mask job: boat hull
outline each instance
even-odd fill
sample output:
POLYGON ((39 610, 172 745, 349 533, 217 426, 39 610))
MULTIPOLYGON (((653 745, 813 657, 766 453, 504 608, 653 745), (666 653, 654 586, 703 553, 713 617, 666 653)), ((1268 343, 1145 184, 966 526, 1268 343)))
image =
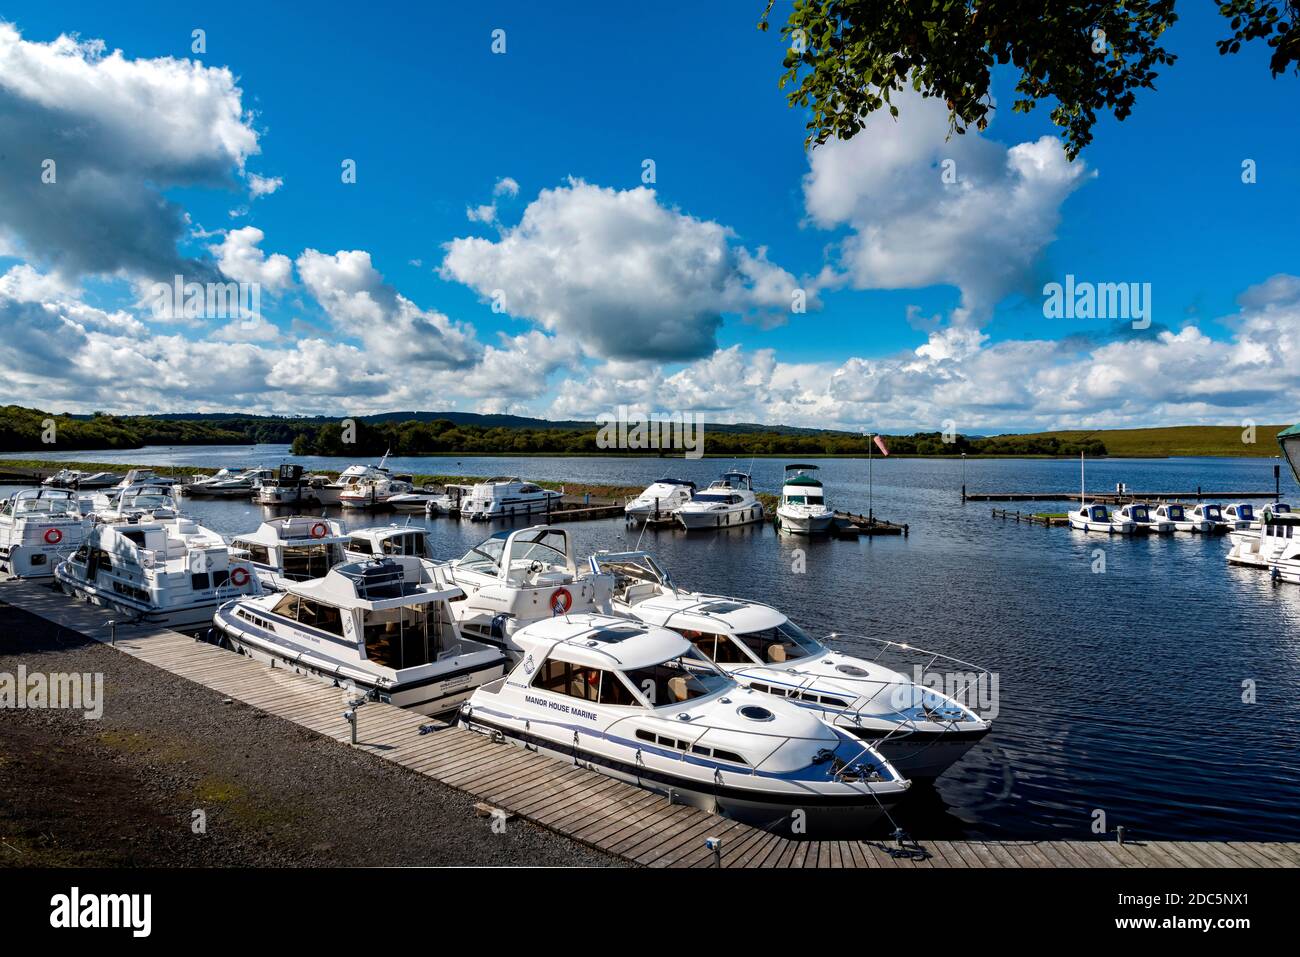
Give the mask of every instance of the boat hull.
POLYGON ((151 624, 170 629, 183 630, 199 629, 210 625, 216 610, 224 599, 192 605, 180 606, 165 609, 144 607, 127 601, 113 593, 60 573, 56 570, 55 577, 63 591, 71 597, 97 605, 121 614, 133 623, 151 624))
POLYGON ((782 512, 778 509, 777 516, 781 530, 792 534, 815 534, 828 531, 834 518, 833 514, 811 516, 807 515, 794 515, 782 512))
POLYGON ((907 792, 901 789, 879 793, 874 797, 860 794, 841 800, 807 793, 778 797, 749 793, 726 786, 711 788, 697 782, 665 774, 568 742, 555 741, 518 726, 508 719, 488 719, 462 709, 458 721, 461 727, 602 774, 669 798, 672 802, 690 805, 720 816, 793 837, 828 839, 840 836, 860 836, 907 792))
POLYGON ((742 509, 722 511, 709 511, 679 510, 677 514, 678 521, 688 530, 711 530, 760 523, 764 521, 762 505, 754 505, 742 509))

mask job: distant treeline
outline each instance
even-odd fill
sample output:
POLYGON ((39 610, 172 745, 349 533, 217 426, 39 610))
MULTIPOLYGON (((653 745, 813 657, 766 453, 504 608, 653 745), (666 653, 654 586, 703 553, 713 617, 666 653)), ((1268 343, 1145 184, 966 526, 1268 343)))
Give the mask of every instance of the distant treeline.
MULTIPOLYGON (((375 423, 356 422, 346 436, 342 425, 331 423, 302 433, 292 442, 294 455, 374 455, 414 456, 449 453, 544 454, 617 454, 619 450, 599 447, 596 426, 588 430, 538 430, 522 428, 485 428, 443 420, 429 422, 375 423)), ((977 455, 1023 455, 1074 456, 1082 452, 1093 457, 1107 454, 1104 443, 1094 438, 1073 441, 1056 438, 1008 436, 972 439, 960 436, 947 443, 940 432, 928 432, 905 436, 885 436, 891 454, 932 456, 977 455)), ((873 443, 866 437, 843 434, 791 435, 772 432, 738 433, 712 432, 704 429, 703 452, 709 455, 866 455, 873 443)), ((630 454, 656 454, 648 450, 630 454)), ((681 452, 664 451, 665 456, 681 452)))
MULTIPOLYGON (((127 449, 153 445, 291 444, 294 455, 378 456, 387 451, 398 457, 443 454, 618 454, 618 449, 602 449, 597 442, 598 428, 558 429, 458 424, 447 419, 374 422, 351 420, 346 435, 343 423, 296 418, 209 416, 199 419, 117 416, 99 413, 89 417, 62 416, 16 406, 0 407, 0 451, 127 449)), ((1104 443, 1096 438, 1009 435, 971 439, 959 435, 947 443, 940 432, 885 437, 892 454, 932 456, 991 455, 1099 456, 1107 453, 1104 443)), ((867 455, 872 443, 866 437, 844 433, 787 434, 773 431, 733 432, 712 430, 703 428, 703 453, 710 455, 867 455)))
POLYGON ((11 405, 0 407, 0 451, 128 449, 151 445, 214 445, 276 443, 291 443, 305 429, 301 423, 289 420, 232 417, 218 420, 161 419, 112 415, 97 413, 87 418, 61 415, 11 405))

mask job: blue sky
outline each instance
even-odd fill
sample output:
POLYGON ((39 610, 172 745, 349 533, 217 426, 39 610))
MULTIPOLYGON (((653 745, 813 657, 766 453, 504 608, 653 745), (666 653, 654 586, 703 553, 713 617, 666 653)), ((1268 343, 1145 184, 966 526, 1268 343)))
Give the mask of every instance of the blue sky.
MULTIPOLYGON (((929 428, 948 418, 980 428, 1235 420, 1287 412, 1257 387, 1180 390, 1192 373, 1206 377, 1213 345, 1233 348, 1244 290, 1299 271, 1293 225, 1300 220, 1300 125, 1294 122, 1295 77, 1270 79, 1262 46, 1222 58, 1212 45, 1225 26, 1205 4, 1186 3, 1166 43, 1180 57, 1123 123, 1102 116, 1077 183, 1033 206, 1051 221, 1028 240, 1033 252, 972 320, 954 316, 968 291, 939 264, 898 289, 874 267, 871 279, 822 283, 807 314, 788 315, 752 295, 721 302, 712 348, 679 358, 587 345, 587 327, 541 317, 545 305, 494 313, 484 291, 497 275, 525 276, 501 251, 448 275, 445 244, 473 237, 499 243, 543 190, 565 190, 571 178, 616 193, 641 187, 643 159, 655 161, 655 199, 661 208, 729 229, 725 248, 757 253, 803 286, 827 269, 852 272, 839 258, 839 244, 872 226, 870 202, 829 222, 809 214, 803 118, 777 88, 782 52, 779 34, 754 29, 762 1, 716 5, 490 4, 468 12, 463 5, 317 4, 310 15, 281 4, 226 3, 197 13, 162 4, 6 3, 0 13, 28 43, 45 44, 66 33, 99 40, 131 61, 189 57, 233 72, 258 145, 223 189, 206 173, 194 187, 179 173, 159 192, 188 213, 193 233, 180 241, 180 253, 202 260, 223 231, 255 225, 263 253, 295 261, 294 281, 263 305, 286 350, 309 335, 330 343, 366 344, 300 273, 303 252, 365 251, 384 285, 418 308, 470 329, 483 347, 535 332, 561 341, 537 345, 541 351, 576 347, 581 354, 522 366, 544 384, 498 397, 490 388, 382 391, 378 385, 305 394, 271 379, 262 390, 169 389, 145 403, 161 408, 277 406, 283 411, 453 407, 561 416, 616 405, 700 408, 713 417, 929 428), (1090 281, 1151 283, 1155 327, 1145 338, 1192 324, 1208 343, 1164 350, 1175 371, 1165 392, 1127 401, 1092 383, 1090 396, 1054 404, 1044 397, 1096 380, 1097 352, 1066 358, 1039 346, 1032 361, 1064 371, 1039 381, 1031 394, 989 395, 1018 360, 996 347, 1088 335, 1101 348, 1113 337, 1106 321, 1044 319, 1041 286, 1068 273, 1090 281), (979 338, 917 373, 908 357, 930 340, 930 326, 908 320, 909 311, 979 330, 979 338), (471 222, 466 209, 494 202, 494 186, 506 176, 519 186, 496 197, 497 223, 471 222), (250 172, 284 181, 272 194, 249 200, 246 177, 250 172), (340 183, 340 161, 357 160, 357 183, 340 183), (189 52, 194 28, 206 30, 206 56, 189 52), (1242 184, 1241 162, 1257 162, 1258 183, 1242 184), (506 54, 491 53, 492 30, 506 30, 506 54)), ((139 278, 120 271, 66 276, 80 301, 111 311, 136 305, 139 278)), ((47 405, 104 407, 114 393, 86 377, 81 381, 28 380, 23 387, 47 405)), ((1025 117, 1000 108, 985 138, 1003 149, 1055 134, 1044 107, 1025 117)), ((52 263, 13 226, 3 269, 23 262, 46 274, 52 263)), ((910 215, 942 218, 946 210, 922 202, 918 209, 893 208, 892 236, 906 235, 910 215)), ((644 318, 631 301, 613 314, 633 341, 644 318)), ((1264 307, 1276 325, 1293 289, 1282 281, 1264 307)), ((1167 356, 1135 354, 1113 364, 1123 377, 1167 356)), ((989 244, 1017 244, 1013 222, 990 223, 989 244)), ((211 339, 211 328, 162 329, 189 342, 211 339)), ((914 161, 936 178, 942 142, 914 161)), ((1002 74, 994 92, 1000 104, 1012 101, 1011 76, 1002 74)), ((893 181, 851 187, 866 201, 893 181)), ((962 243, 982 243, 979 224, 967 224, 962 243)))

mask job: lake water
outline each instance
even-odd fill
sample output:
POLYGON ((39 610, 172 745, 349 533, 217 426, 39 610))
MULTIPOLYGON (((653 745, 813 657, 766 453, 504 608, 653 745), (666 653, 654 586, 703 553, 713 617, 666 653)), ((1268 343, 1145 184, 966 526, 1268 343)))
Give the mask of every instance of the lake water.
MULTIPOLYGON (((963 477, 970 491, 1077 490, 1077 461, 890 459, 864 460, 819 460, 831 504, 910 524, 911 536, 811 542, 778 535, 770 525, 709 533, 649 529, 642 539, 685 587, 772 602, 814 634, 859 634, 902 641, 980 664, 998 675, 998 713, 992 734, 930 789, 917 789, 900 811, 901 824, 917 837, 1088 838, 1097 811, 1136 838, 1300 839, 1300 587, 1272 585, 1265 573, 1226 565, 1227 536, 1113 538, 994 520, 989 504, 960 504, 963 477), (1256 704, 1243 703, 1244 683, 1253 683, 1256 704), (794 573, 798 548, 805 552, 806 573, 794 573)), ((667 473, 704 484, 733 463, 636 458, 446 457, 390 459, 393 469, 430 474, 516 474, 528 479, 638 485, 667 473)), ((1274 458, 1241 459, 1106 460, 1088 463, 1089 489, 1113 489, 1116 481, 1144 491, 1272 489, 1274 458)), ((62 458, 166 464, 273 464, 292 459, 284 446, 65 453, 62 458)), ((187 508, 196 519, 228 535, 254 529, 265 513, 248 502, 193 500, 187 508)), ((568 524, 580 556, 601 548, 634 548, 641 533, 613 520, 568 524)), ((443 518, 428 522, 436 555, 456 557, 490 531, 485 525, 443 518)), ((752 464, 756 489, 777 492, 783 462, 767 459, 752 464)), ((294 460, 310 468, 343 468, 349 461, 313 457, 294 460)), ((1282 495, 1296 501, 1300 493, 1284 467, 1282 495)), ((869 650, 869 643, 839 639, 844 650, 869 650)), ((388 520, 347 515, 352 526, 388 520)), ((1012 507, 1063 511, 1062 503, 1012 507)))

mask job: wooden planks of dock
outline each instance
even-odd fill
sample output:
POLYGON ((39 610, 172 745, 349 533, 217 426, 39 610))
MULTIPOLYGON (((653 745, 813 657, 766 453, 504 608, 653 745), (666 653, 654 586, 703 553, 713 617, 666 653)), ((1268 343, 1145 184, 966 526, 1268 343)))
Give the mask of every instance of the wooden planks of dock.
MULTIPOLYGON (((480 802, 636 864, 652 867, 780 868, 795 867, 854 868, 1102 868, 1219 867, 1279 868, 1300 866, 1300 845, 1285 843, 1224 842, 1002 841, 923 841, 904 853, 884 841, 796 841, 706 813, 572 764, 525 751, 389 705, 369 702, 359 710, 357 747, 476 797, 480 802), (720 855, 704 845, 707 837, 721 840, 720 855)), ((343 715, 347 707, 344 691, 283 669, 276 669, 167 629, 118 627, 115 649, 193 682, 349 746, 351 730, 343 715)), ((73 601, 45 584, 10 580, 0 584, 0 601, 96 640, 110 641, 107 610, 73 601)))

